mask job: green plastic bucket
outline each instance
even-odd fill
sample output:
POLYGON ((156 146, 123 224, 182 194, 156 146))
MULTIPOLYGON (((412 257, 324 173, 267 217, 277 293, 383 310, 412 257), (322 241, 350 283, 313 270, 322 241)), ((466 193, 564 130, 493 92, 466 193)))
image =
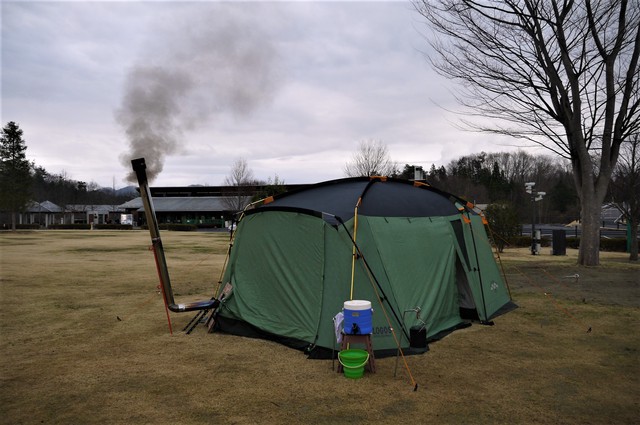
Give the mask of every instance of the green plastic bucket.
POLYGON ((343 367, 344 376, 351 379, 358 379, 362 377, 364 373, 364 368, 369 359, 369 354, 367 351, 360 349, 350 349, 346 350, 343 350, 338 353, 338 358, 340 363, 343 367))

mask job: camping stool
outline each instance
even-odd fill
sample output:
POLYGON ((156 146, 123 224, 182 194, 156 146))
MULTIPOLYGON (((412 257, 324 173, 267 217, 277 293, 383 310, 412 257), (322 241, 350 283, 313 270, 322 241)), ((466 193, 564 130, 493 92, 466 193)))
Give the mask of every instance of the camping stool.
MULTIPOLYGON (((372 373, 376 373, 375 359, 371 339, 371 334, 347 334, 343 332, 342 333, 341 350, 346 350, 348 345, 353 344, 362 344, 365 346, 365 350, 369 353, 369 359, 365 367, 369 371, 372 373)), ((339 361, 338 368, 338 373, 343 373, 343 366, 339 361)))

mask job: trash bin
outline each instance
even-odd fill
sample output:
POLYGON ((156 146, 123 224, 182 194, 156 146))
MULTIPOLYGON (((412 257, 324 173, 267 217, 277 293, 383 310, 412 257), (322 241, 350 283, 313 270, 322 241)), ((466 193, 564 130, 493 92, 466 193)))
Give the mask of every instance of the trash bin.
POLYGON ((566 234, 564 230, 552 230, 552 254, 557 256, 562 255, 566 255, 566 234))

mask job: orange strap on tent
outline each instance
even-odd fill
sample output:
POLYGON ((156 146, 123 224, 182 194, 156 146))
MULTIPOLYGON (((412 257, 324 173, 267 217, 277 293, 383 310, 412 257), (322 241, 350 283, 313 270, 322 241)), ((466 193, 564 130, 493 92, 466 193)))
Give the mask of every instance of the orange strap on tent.
POLYGON ((488 227, 489 225, 488 221, 484 213, 484 212, 481 211, 480 214, 481 220, 482 218, 482 223, 488 227))
POLYGON ((461 215, 463 220, 466 224, 470 224, 471 222, 471 220, 465 215, 463 214, 461 215))

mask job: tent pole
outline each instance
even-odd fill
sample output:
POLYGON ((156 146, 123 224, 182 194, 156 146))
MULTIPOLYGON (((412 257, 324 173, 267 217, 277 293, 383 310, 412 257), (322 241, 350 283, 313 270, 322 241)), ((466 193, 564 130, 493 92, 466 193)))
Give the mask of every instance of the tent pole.
POLYGON ((355 263, 357 254, 356 245, 355 240, 356 242, 358 223, 358 209, 361 203, 362 198, 360 197, 357 202, 354 211, 354 232, 352 240, 353 241, 352 254, 352 268, 351 273, 350 296, 350 300, 353 300, 354 287, 355 275, 355 263))
MULTIPOLYGON (((352 242, 354 248, 363 261, 366 270, 370 278, 370 281, 375 282, 375 285, 372 285, 380 306, 392 333, 395 342, 407 371, 414 389, 412 390, 417 391, 418 386, 412 374, 403 352, 402 348, 390 319, 388 316, 378 290, 382 293, 383 298, 387 299, 386 295, 374 274, 352 235, 350 233, 343 220, 339 216, 334 216, 338 222, 342 225, 352 242)), ((399 317, 391 305, 389 303, 389 306, 404 335, 409 339, 409 335, 404 327, 404 323, 400 321, 399 317)))
MULTIPOLYGON (((350 239, 357 254, 363 261, 364 266, 372 281, 375 282, 374 291, 376 288, 382 293, 382 297, 379 301, 382 308, 382 299, 385 299, 388 300, 388 299, 383 289, 373 271, 369 265, 364 255, 346 226, 343 220, 339 216, 334 216, 338 222, 342 225, 350 239)), ((395 319, 400 326, 405 335, 409 340, 409 336, 400 319, 398 315, 391 305, 389 303, 389 307, 391 310, 395 319)), ((393 329, 389 320, 388 321, 392 329, 393 329)))
POLYGON ((236 222, 236 227, 234 230, 233 225, 234 221, 232 219, 232 230, 230 233, 229 246, 221 270, 216 288, 214 294, 218 294, 218 292, 222 283, 222 280, 225 273, 234 243, 237 226, 242 220, 245 216, 245 212, 252 207, 258 203, 265 201, 263 199, 246 205, 236 222))
MULTIPOLYGON (((494 246, 495 251, 502 274, 504 280, 509 294, 509 298, 512 300, 513 299, 507 277, 505 272, 503 262, 502 264, 500 253, 496 244, 495 248, 494 246)), ((483 222, 489 230, 490 237, 495 241, 495 235, 486 217, 482 213, 483 222)), ((499 235, 496 236, 500 237, 505 242, 507 241, 499 235)))
MULTIPOLYGON (((402 357, 405 368, 407 371, 415 392, 418 388, 418 385, 414 379, 401 346, 403 336, 407 334, 404 328, 404 321, 399 323, 403 332, 400 335, 400 341, 398 338, 385 309, 381 298, 376 287, 373 283, 374 281, 379 287, 379 283, 373 274, 367 263, 366 269, 370 277, 370 279, 375 294, 382 311, 389 325, 390 329, 398 350, 398 354, 402 357)), ((390 307, 397 319, 397 315, 391 306, 390 307)), ((394 377, 396 376, 396 372, 394 370, 394 377)), ((379 288, 382 293, 384 294, 381 288, 379 288)))
POLYGON ((352 256, 352 266, 351 279, 350 296, 350 300, 353 300, 355 276, 355 262, 359 251, 356 247, 356 243, 358 223, 358 211, 361 204, 363 198, 367 192, 374 183, 379 182, 386 181, 386 177, 376 177, 370 176, 370 180, 360 195, 354 209, 354 233, 352 238, 350 234, 350 236, 353 243, 352 256))
MULTIPOLYGON (((388 324, 397 347, 399 355, 402 357, 405 368, 407 371, 415 392, 418 388, 418 385, 413 377, 401 346, 401 342, 404 335, 409 339, 403 321, 399 323, 402 332, 399 340, 392 325, 379 293, 378 288, 386 300, 386 296, 380 285, 361 252, 358 247, 359 256, 363 259, 375 294, 382 311, 388 324), (374 281, 376 285, 372 285, 374 281), (375 288, 377 284, 378 289, 375 288)), ((398 321, 398 316, 389 303, 389 307, 398 321)))

